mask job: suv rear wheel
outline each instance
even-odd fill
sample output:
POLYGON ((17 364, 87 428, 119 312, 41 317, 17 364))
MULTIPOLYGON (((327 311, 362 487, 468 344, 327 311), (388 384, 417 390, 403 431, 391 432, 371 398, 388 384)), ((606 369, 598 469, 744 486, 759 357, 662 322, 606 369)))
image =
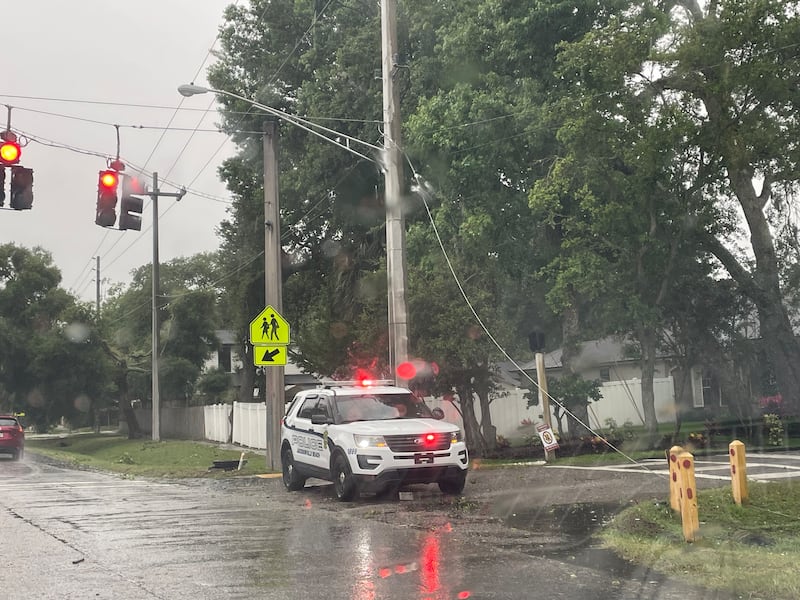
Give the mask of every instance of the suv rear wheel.
POLYGON ((457 475, 439 480, 438 485, 441 492, 448 495, 458 495, 462 493, 465 486, 467 471, 462 471, 457 475))
POLYGON ((307 479, 299 474, 295 467, 291 450, 289 447, 285 447, 281 453, 282 473, 282 480, 287 490, 292 491, 296 491, 302 489, 307 479))
POLYGON ((334 489, 337 499, 344 502, 354 500, 358 495, 358 487, 347 460, 343 454, 337 453, 333 461, 331 475, 334 489))

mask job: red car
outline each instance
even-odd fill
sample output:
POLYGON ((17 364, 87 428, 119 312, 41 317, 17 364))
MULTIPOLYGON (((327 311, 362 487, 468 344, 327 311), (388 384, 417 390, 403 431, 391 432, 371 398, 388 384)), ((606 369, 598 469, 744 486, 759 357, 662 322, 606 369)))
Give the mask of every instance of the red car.
POLYGON ((24 430, 17 417, 10 415, 0 415, 0 454, 7 453, 11 453, 13 460, 19 460, 24 455, 24 445, 25 439, 24 430))

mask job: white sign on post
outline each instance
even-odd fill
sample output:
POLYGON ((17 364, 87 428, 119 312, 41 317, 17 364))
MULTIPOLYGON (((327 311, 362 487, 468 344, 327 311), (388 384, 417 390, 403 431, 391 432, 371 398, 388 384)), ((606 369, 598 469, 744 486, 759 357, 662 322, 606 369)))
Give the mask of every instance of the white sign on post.
POLYGON ((558 449, 559 446, 551 427, 544 423, 537 425, 536 429, 544 447, 544 449, 548 451, 558 449))

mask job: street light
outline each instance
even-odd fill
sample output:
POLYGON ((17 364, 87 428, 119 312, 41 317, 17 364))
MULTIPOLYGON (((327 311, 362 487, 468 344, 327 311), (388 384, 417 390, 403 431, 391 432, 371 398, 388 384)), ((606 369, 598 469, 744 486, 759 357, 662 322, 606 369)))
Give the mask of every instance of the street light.
POLYGON ((378 162, 374 159, 351 148, 350 142, 361 144, 375 151, 382 151, 381 147, 363 141, 296 116, 282 111, 228 91, 205 87, 193 84, 184 84, 177 88, 179 93, 185 97, 189 97, 210 92, 231 97, 245 102, 278 118, 284 120, 321 138, 365 160, 372 162, 378 162), (348 141, 344 143, 326 136, 321 131, 348 141))
MULTIPOLYGON (((178 92, 185 97, 209 92, 238 99, 309 132, 361 158, 380 165, 384 173, 386 185, 386 208, 388 291, 388 326, 390 343, 389 362, 393 377, 397 380, 397 366, 408 360, 407 309, 405 291, 405 258, 404 225, 401 202, 401 162, 399 146, 399 120, 397 116, 398 97, 391 84, 396 65, 390 59, 384 60, 384 113, 386 134, 383 148, 374 145, 231 92, 192 84, 185 84, 178 87, 178 92), (384 156, 384 161, 379 161, 355 150, 350 146, 351 142, 363 145, 384 156), (336 138, 328 137, 322 131, 336 138)), ((270 259, 279 261, 281 257, 270 257, 265 251, 265 263, 269 263, 270 259)))

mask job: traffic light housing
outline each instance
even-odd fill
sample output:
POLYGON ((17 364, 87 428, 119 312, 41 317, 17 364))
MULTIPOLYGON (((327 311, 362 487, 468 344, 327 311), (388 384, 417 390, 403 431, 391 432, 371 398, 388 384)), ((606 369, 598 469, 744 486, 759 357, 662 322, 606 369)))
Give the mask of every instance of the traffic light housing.
POLYGON ((4 166, 12 166, 18 164, 21 157, 21 149, 19 143, 12 139, 3 139, 0 143, 0 165, 4 166))
POLYGON ((98 184, 98 191, 95 223, 100 226, 105 227, 110 227, 114 225, 116 221, 116 208, 118 197, 118 193, 119 175, 117 171, 110 169, 99 171, 98 184))
POLYGON ((28 210, 32 208, 33 198, 32 188, 33 184, 33 170, 20 166, 13 166, 11 170, 10 205, 13 210, 28 210))
POLYGON ((5 185, 6 187, 6 175, 4 166, 0 166, 0 207, 4 207, 6 196, 5 185))
POLYGON ((120 203, 119 230, 133 230, 140 231, 142 221, 141 214, 143 210, 143 199, 132 194, 145 194, 147 190, 143 182, 138 178, 133 176, 122 174, 122 193, 120 203))

